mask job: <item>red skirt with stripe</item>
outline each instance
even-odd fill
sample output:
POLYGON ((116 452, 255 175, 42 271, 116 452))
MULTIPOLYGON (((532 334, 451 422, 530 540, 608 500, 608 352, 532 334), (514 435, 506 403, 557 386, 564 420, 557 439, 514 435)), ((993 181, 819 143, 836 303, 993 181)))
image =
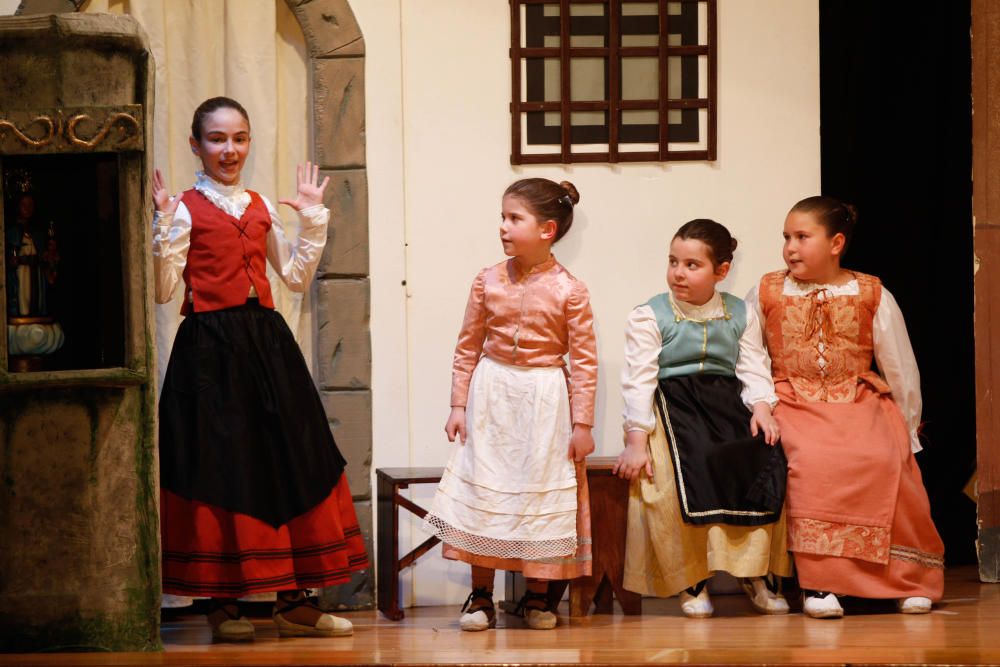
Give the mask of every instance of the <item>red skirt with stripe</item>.
POLYGON ((165 489, 161 491, 162 571, 164 592, 177 595, 217 597, 240 597, 251 594, 284 590, 325 587, 346 582, 352 572, 367 568, 369 564, 346 478, 342 476, 329 494, 321 503, 277 528, 245 514, 225 510, 213 505, 186 499, 165 489))

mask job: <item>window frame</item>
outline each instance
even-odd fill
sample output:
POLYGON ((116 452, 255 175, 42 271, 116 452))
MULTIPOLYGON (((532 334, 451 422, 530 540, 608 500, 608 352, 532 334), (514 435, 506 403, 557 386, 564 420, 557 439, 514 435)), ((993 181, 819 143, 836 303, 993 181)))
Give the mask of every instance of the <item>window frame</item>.
POLYGON ((511 12, 511 165, 605 162, 609 163, 651 161, 713 161, 717 159, 717 0, 657 0, 659 29, 657 46, 621 46, 621 7, 623 2, 636 0, 510 0, 511 12), (528 59, 557 58, 559 62, 559 102, 529 102, 522 99, 522 61, 528 59), (657 100, 621 100, 622 57, 658 57, 659 88, 657 100), (521 7, 557 4, 559 8, 560 38, 558 47, 522 47, 521 7), (707 71, 707 97, 669 99, 669 58, 679 56, 705 56, 707 71), (599 4, 604 6, 608 22, 608 38, 606 47, 574 47, 570 45, 570 5, 599 4), (707 17, 706 44, 677 46, 669 45, 669 22, 668 7, 670 3, 705 5, 707 17), (597 57, 605 59, 607 96, 603 101, 571 101, 570 65, 573 57, 597 57), (560 113, 559 136, 559 153, 527 153, 522 150, 522 115, 531 112, 556 112, 560 113), (620 149, 619 130, 622 111, 653 110, 658 112, 658 138, 656 150, 630 151, 620 149), (607 113, 608 150, 603 152, 573 152, 571 112, 598 111, 607 113), (669 111, 707 109, 704 148, 688 150, 670 150, 669 111))

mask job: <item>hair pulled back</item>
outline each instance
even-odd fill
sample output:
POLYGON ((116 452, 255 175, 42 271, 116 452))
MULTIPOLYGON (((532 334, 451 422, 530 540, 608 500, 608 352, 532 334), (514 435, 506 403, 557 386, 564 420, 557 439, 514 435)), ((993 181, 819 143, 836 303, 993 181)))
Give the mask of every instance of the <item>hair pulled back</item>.
POLYGON ((219 109, 224 108, 230 108, 239 112, 247 122, 249 128, 250 122, 248 114, 244 107, 237 101, 228 97, 220 96, 207 99, 196 108, 194 113, 191 128, 191 133, 195 140, 201 141, 201 133, 203 124, 206 116, 219 109))
POLYGON ((707 246, 711 260, 716 268, 723 263, 732 262, 735 250, 738 244, 737 240, 732 237, 728 229, 720 223, 710 219, 694 219, 681 226, 675 234, 673 238, 684 240, 699 240, 707 246))
POLYGON ((817 223, 824 227, 829 238, 839 233, 844 235, 845 239, 844 251, 850 242, 857 219, 857 212, 854 206, 829 196, 813 196, 801 200, 792 207, 791 212, 800 212, 812 215, 817 223))
POLYGON ((572 227, 574 206, 580 201, 580 193, 570 181, 555 182, 544 178, 529 178, 519 180, 511 184, 504 193, 505 197, 509 195, 519 198, 539 221, 553 220, 558 228, 553 242, 559 241, 572 227))

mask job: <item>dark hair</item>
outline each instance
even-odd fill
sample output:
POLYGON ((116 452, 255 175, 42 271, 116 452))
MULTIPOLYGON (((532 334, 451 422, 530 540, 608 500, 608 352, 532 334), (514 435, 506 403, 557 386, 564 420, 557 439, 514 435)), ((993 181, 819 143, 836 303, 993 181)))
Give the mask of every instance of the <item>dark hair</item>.
POLYGON ((554 242, 560 240, 571 228, 573 220, 573 209, 580 199, 579 193, 574 185, 566 180, 559 183, 543 178, 529 178, 519 180, 511 184, 504 193, 505 197, 509 195, 518 197, 539 221, 555 220, 557 227, 554 242))
POLYGON ((244 118, 249 126, 250 122, 249 117, 247 112, 241 104, 235 100, 224 96, 218 96, 206 100, 199 105, 194 113, 191 128, 191 133, 193 138, 200 141, 201 135, 202 125, 206 116, 215 111, 221 108, 230 108, 239 112, 244 118))
POLYGON ((794 205, 790 212, 799 212, 813 215, 817 223, 824 227, 828 236, 832 237, 839 233, 844 235, 845 239, 844 251, 845 251, 851 239, 853 231, 857 221, 857 212, 854 206, 829 196, 813 196, 801 200, 794 205))
POLYGON ((701 241, 707 246, 711 260, 716 268, 723 263, 732 262, 734 252, 738 244, 737 240, 732 237, 728 229, 721 224, 710 219, 694 219, 681 226, 672 238, 686 240, 692 239, 701 241))

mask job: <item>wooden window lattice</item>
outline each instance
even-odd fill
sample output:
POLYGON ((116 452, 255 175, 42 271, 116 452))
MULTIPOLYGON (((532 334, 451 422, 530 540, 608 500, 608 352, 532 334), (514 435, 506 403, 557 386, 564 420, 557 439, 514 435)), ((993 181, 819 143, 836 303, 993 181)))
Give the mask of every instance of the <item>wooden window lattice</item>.
POLYGON ((511 0, 512 118, 511 164, 600 162, 716 160, 717 85, 716 68, 716 0, 660 0, 653 2, 614 0, 511 0), (657 98, 636 99, 623 93, 623 70, 628 63, 656 62, 657 98), (603 60, 603 99, 574 100, 571 75, 574 67, 594 64, 594 59, 603 60), (642 112, 654 122, 623 123, 623 113, 642 112), (603 124, 573 122, 579 117, 603 114, 603 124), (680 75, 679 95, 670 96, 672 72, 680 75), (699 10, 705 8, 705 40, 699 40, 699 10), (707 78, 705 95, 699 95, 701 60, 707 78), (655 13, 623 12, 623 7, 655 8, 655 13), (531 146, 557 146, 558 152, 534 152, 531 146), (551 84, 557 71, 558 95, 553 95, 551 84), (597 146, 605 150, 573 150, 584 145, 597 146), (686 143, 701 144, 693 150, 677 146, 686 143), (636 45, 623 44, 623 38, 644 43, 636 45), (671 68, 671 59, 676 59, 680 66, 671 68), (705 111, 704 128, 698 116, 705 111), (558 124, 550 124, 547 119, 558 118, 558 124))

